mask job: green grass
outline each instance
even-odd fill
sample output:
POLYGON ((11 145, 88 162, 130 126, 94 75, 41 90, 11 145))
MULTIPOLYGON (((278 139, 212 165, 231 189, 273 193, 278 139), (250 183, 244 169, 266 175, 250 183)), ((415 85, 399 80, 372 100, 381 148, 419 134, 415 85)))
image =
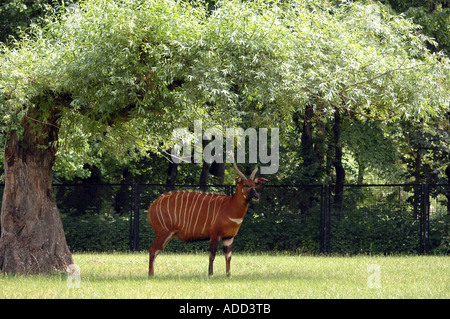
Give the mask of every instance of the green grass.
POLYGON ((232 278, 225 277, 225 262, 223 256, 217 255, 215 263, 215 275, 212 279, 207 276, 208 254, 175 254, 163 253, 158 256, 155 265, 155 278, 147 278, 148 258, 147 253, 127 254, 74 254, 74 260, 81 270, 80 288, 69 288, 65 274, 18 276, 0 276, 0 298, 424 298, 450 298, 450 256, 414 256, 380 257, 361 256, 353 257, 295 256, 290 255, 244 254, 234 253, 232 260, 232 278), (380 275, 379 288, 370 288, 368 284, 376 274, 368 269, 369 265, 377 265, 380 275))

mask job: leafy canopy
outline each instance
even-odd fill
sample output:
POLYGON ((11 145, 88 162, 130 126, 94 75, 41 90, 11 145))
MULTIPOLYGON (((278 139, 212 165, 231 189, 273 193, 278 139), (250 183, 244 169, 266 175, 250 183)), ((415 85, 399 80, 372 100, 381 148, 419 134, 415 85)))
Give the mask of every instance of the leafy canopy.
POLYGON ((201 1, 183 2, 172 0, 96 0, 84 1, 61 14, 49 16, 44 27, 32 26, 24 37, 12 46, 3 46, 0 58, 0 107, 1 129, 4 133, 20 129, 23 119, 27 118, 37 125, 45 125, 52 111, 59 112, 60 147, 65 148, 68 161, 84 161, 95 140, 98 144, 95 150, 100 153, 126 151, 130 154, 143 154, 149 151, 160 152, 169 148, 172 129, 178 127, 192 127, 195 119, 202 118, 205 126, 257 126, 290 128, 292 112, 313 101, 320 103, 323 116, 331 116, 336 108, 366 119, 427 118, 449 109, 449 76, 450 64, 446 56, 428 51, 427 44, 432 43, 411 21, 392 14, 386 7, 375 3, 357 4, 346 1, 334 6, 330 1, 248 1, 230 0, 218 1, 210 12, 201 1))

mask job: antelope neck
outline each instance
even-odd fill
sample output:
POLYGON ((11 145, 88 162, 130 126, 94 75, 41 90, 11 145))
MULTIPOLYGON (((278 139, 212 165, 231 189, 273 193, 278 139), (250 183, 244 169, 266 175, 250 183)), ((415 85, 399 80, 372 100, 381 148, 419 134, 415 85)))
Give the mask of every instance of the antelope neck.
POLYGON ((245 198, 243 193, 243 189, 242 185, 239 184, 236 189, 236 190, 235 194, 231 197, 231 201, 236 203, 237 204, 231 206, 236 208, 231 212, 230 213, 231 217, 236 218, 242 218, 245 216, 248 206, 249 202, 250 204, 251 199, 245 198))

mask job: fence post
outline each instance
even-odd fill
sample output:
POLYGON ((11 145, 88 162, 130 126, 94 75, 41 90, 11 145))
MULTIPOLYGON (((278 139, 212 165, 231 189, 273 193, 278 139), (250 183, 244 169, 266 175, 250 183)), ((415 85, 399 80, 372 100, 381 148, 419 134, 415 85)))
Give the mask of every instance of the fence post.
POLYGON ((139 184, 135 184, 134 187, 134 214, 133 235, 133 251, 139 251, 139 232, 140 212, 140 188, 139 184))
POLYGON ((327 216, 326 221, 326 226, 327 224, 326 231, 326 250, 327 254, 331 254, 331 208, 331 187, 327 185, 326 194, 327 216))
POLYGON ((321 201, 320 236, 320 252, 324 254, 328 254, 331 252, 330 245, 330 228, 331 224, 330 215, 330 189, 329 185, 322 185, 321 190, 321 201))
POLYGON ((134 227, 133 223, 134 209, 134 185, 131 185, 130 202, 131 206, 129 218, 129 250, 132 251, 133 251, 133 243, 134 235, 133 231, 134 227))
POLYGON ((421 187, 421 194, 420 217, 420 235, 421 253, 426 255, 429 251, 430 242, 430 238, 429 234, 430 230, 429 220, 430 214, 429 207, 430 209, 430 198, 429 185, 423 184, 421 187))

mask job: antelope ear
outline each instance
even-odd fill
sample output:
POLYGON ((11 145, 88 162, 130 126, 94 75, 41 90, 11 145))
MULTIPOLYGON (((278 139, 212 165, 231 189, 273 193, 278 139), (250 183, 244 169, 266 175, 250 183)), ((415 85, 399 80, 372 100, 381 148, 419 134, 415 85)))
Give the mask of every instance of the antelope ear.
POLYGON ((260 177, 254 179, 255 183, 255 186, 256 188, 261 187, 268 183, 268 180, 264 178, 260 177))
POLYGON ((235 180, 236 185, 237 185, 242 181, 241 177, 236 177, 235 180))

